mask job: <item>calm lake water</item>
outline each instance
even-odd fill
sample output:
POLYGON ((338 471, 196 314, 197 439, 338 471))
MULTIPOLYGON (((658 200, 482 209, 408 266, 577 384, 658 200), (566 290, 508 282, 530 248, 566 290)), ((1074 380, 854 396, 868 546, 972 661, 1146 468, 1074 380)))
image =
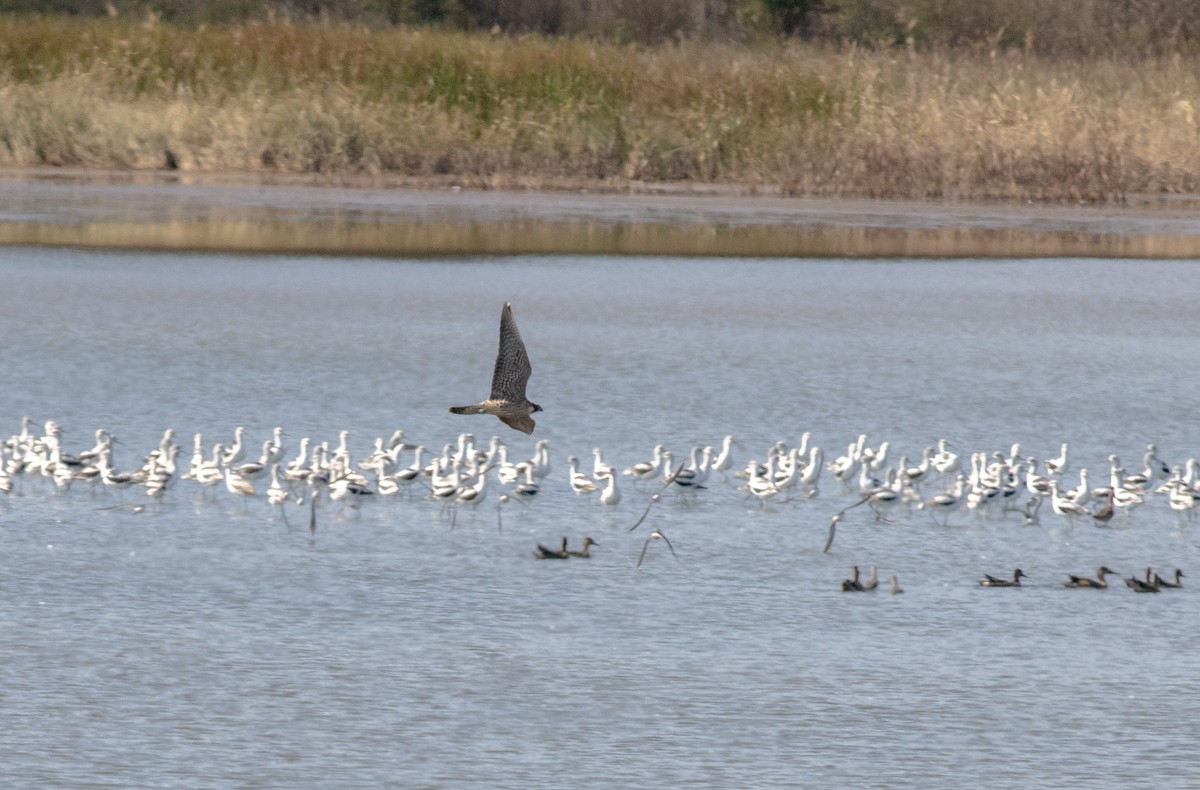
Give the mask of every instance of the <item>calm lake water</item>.
POLYGON ((289 459, 302 436, 334 442, 347 429, 355 460, 397 428, 436 451, 463 431, 504 437, 513 458, 529 458, 536 438, 549 439, 553 468, 536 502, 496 512, 498 485, 481 506, 450 521, 424 499, 367 502, 358 512, 325 503, 315 539, 294 507, 286 524, 263 500, 204 499, 184 480, 142 513, 109 505, 147 500, 138 490, 57 493, 46 478, 22 478, 0 506, 0 784, 17 787, 200 787, 1061 786, 1078 782, 1195 787, 1200 754, 1190 722, 1200 685, 1194 666, 1200 638, 1191 579, 1200 575, 1196 527, 1157 498, 1103 529, 1041 511, 1041 524, 959 511, 944 528, 920 511, 877 524, 865 508, 849 511, 830 554, 821 553, 831 515, 855 499, 826 473, 818 497, 759 506, 716 477, 690 504, 668 494, 637 533, 626 533, 653 492, 623 480, 624 502, 607 509, 567 488, 565 457, 575 453, 590 471, 593 446, 618 468, 646 459, 657 442, 681 455, 733 433, 738 466, 807 431, 832 459, 861 433, 913 458, 943 436, 962 454, 1010 449, 1045 459, 1069 442, 1072 486, 1082 465, 1103 483, 1111 452, 1136 472, 1148 441, 1173 465, 1199 454, 1195 360, 1200 357, 1200 270, 1188 263, 1109 261, 862 261, 551 257, 403 260, 112 253, 0 247, 0 437, 17 433, 22 415, 61 423, 68 450, 86 450, 99 427, 118 433, 117 467, 133 468, 172 426, 187 460, 195 431, 211 446, 245 425, 252 456, 277 424, 287 430, 289 459), (499 309, 511 299, 535 369, 528 395, 544 407, 533 438, 508 430, 491 417, 450 416, 445 407, 485 396, 493 365, 499 309), (1065 573, 1090 574, 1103 562, 1125 574, 1184 568, 1187 588, 1158 595, 1063 589, 1065 573), (905 595, 839 593, 838 584, 855 564, 899 576, 905 595), (591 561, 534 562, 530 550, 564 536, 597 540, 591 561), (982 590, 976 579, 1022 567, 1031 578, 1021 590, 982 590), (651 527, 669 535, 679 562, 657 541, 635 567, 651 527))

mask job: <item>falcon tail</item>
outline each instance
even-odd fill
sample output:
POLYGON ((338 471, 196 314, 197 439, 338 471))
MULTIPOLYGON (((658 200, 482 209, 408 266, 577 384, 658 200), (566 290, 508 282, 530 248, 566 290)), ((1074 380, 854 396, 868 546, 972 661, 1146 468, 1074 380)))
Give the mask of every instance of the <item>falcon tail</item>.
POLYGON ((481 406, 477 405, 472 405, 468 406, 450 407, 448 412, 456 414, 480 414, 485 413, 481 406))

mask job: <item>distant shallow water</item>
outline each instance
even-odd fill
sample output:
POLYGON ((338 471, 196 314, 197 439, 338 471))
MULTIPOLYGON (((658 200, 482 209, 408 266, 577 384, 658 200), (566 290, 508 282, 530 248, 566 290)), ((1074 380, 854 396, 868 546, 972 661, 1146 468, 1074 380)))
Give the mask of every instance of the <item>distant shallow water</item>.
POLYGON ((739 465, 808 430, 832 458, 861 432, 911 458, 943 436, 961 453, 1021 450, 1043 459, 1070 441, 1073 465, 1103 474, 1112 451, 1135 468, 1148 441, 1175 464, 1199 452, 1192 415, 1200 404, 1189 365, 1200 350, 1200 280, 1187 263, 1150 261, 877 261, 579 257, 413 259, 141 253, 14 247, 0 249, 0 436, 16 433, 21 415, 62 422, 70 449, 84 449, 99 426, 118 433, 120 467, 134 466, 170 425, 188 454, 193 431, 210 445, 246 425, 252 453, 277 424, 287 429, 289 457, 302 435, 334 442, 347 429, 355 461, 395 428, 437 450, 461 431, 504 436, 514 458, 528 458, 538 437, 551 441, 553 470, 539 502, 506 508, 498 531, 495 496, 454 524, 423 499, 367 503, 358 513, 324 505, 314 540, 301 510, 289 510, 290 527, 261 501, 242 503, 221 491, 209 502, 183 482, 144 512, 108 506, 145 497, 78 488, 59 496, 45 479, 24 479, 0 504, 0 780, 42 786, 730 786, 1060 786, 1069 780, 1190 786, 1199 754, 1187 724, 1199 685, 1189 657, 1198 649, 1193 586, 1152 596, 1062 588, 1066 573, 1200 567, 1195 525, 1157 499, 1106 529, 1050 516, 1028 529, 1014 513, 977 519, 964 511, 943 528, 921 511, 876 523, 863 508, 849 512, 830 555, 820 553, 831 514, 854 499, 826 474, 818 497, 759 507, 719 480, 690 504, 669 495, 639 532, 627 533, 652 491, 625 483, 625 501, 611 512, 566 488, 565 456, 589 462, 595 446, 618 468, 647 457, 658 441, 680 453, 734 433, 739 465), (546 408, 533 438, 505 431, 495 419, 454 417, 445 407, 484 394, 492 369, 499 307, 511 299, 535 369, 528 393, 546 408), (906 594, 844 595, 836 589, 853 564, 899 575, 906 594), (531 550, 564 534, 600 542, 591 561, 534 562, 531 550), (975 579, 1021 566, 1032 577, 1022 590, 982 590, 975 579), (681 558, 652 544, 645 567, 634 567, 650 527, 667 533, 681 558))
POLYGON ((673 255, 754 257, 1119 258, 1200 258, 1200 221, 1188 204, 1144 202, 1124 208, 958 204, 910 201, 831 200, 725 195, 640 195, 314 187, 295 183, 267 184, 241 179, 223 183, 216 179, 46 171, 0 171, 0 244, 182 251, 401 256, 571 254, 673 255))

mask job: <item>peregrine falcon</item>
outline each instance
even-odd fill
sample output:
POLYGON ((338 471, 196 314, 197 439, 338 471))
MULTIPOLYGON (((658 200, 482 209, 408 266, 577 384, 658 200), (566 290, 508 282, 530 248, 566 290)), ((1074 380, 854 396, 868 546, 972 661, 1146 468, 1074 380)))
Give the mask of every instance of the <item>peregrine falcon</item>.
POLYGON ((514 319, 510 303, 505 303, 501 316, 499 346, 489 398, 475 405, 449 408, 449 412, 457 414, 493 414, 510 427, 531 435, 536 422, 528 415, 543 410, 539 405, 528 400, 525 395, 526 385, 531 373, 531 367, 525 347, 514 319))

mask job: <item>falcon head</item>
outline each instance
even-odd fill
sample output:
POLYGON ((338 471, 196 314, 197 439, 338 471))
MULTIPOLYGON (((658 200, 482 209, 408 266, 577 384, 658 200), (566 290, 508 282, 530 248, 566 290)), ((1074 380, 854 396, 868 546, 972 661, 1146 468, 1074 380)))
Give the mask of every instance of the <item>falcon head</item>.
POLYGON ((544 411, 540 405, 531 402, 532 410, 531 408, 531 413, 535 412, 544 411))

